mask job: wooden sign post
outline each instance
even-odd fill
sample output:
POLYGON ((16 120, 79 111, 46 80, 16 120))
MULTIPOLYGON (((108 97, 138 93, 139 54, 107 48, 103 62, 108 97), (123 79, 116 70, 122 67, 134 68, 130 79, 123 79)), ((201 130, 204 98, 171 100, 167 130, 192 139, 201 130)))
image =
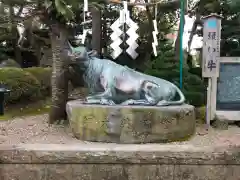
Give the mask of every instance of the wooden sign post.
POLYGON ((212 116, 211 114, 212 110, 211 103, 212 99, 211 95, 212 89, 212 81, 216 81, 218 76, 219 76, 219 71, 220 51, 221 27, 221 19, 222 17, 216 14, 212 14, 210 15, 202 18, 203 22, 203 39, 202 68, 202 76, 206 78, 208 78, 207 101, 206 112, 206 121, 208 128, 210 125, 210 120, 212 116))
POLYGON ((207 78, 218 77, 219 75, 219 69, 220 49, 221 29, 221 16, 219 16, 215 14, 210 15, 202 18, 204 22, 203 31, 203 52, 202 71, 202 76, 207 78))

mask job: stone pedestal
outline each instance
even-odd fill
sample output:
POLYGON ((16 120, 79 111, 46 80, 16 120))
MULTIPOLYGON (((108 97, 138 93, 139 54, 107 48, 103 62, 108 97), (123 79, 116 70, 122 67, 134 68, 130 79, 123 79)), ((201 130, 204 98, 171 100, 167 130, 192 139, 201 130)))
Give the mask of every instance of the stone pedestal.
POLYGON ((89 105, 83 104, 81 100, 75 100, 67 102, 67 112, 71 127, 74 134, 78 139, 89 141, 101 142, 124 143, 158 143, 186 140, 195 133, 195 120, 194 107, 186 104, 179 106, 168 106, 164 107, 148 106, 124 106, 118 105, 114 106, 96 105, 89 105))

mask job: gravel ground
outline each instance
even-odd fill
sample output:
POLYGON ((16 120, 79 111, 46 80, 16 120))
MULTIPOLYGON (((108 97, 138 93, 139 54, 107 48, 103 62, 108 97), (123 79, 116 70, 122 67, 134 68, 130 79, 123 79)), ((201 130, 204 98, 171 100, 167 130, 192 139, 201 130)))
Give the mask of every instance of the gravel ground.
MULTIPOLYGON (((0 144, 9 144, 30 143, 30 144, 34 143, 51 144, 51 143, 58 144, 76 144, 91 143, 78 140, 73 136, 69 127, 65 127, 58 125, 53 125, 49 126, 47 123, 48 115, 46 114, 44 115, 31 116, 19 118, 19 117, 12 120, 0 122, 0 144)), ((182 142, 175 142, 170 144, 189 144, 197 146, 207 146, 215 144, 220 145, 240 145, 240 128, 236 126, 229 126, 228 130, 217 130, 212 128, 206 133, 202 133, 203 129, 199 126, 197 129, 196 135, 188 141, 182 142)))

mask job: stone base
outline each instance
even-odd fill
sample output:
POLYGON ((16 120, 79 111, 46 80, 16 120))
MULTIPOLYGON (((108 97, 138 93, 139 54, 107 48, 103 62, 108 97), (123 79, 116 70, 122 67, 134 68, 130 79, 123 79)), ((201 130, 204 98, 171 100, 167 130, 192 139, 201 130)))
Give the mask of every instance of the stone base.
POLYGON ((71 127, 75 136, 79 139, 89 141, 124 143, 147 143, 166 142, 183 140, 187 140, 195 131, 195 120, 194 107, 186 104, 179 106, 168 106, 164 107, 148 106, 121 106, 87 105, 78 100, 67 102, 67 112, 71 127))
POLYGON ((144 145, 123 145, 94 143, 88 144, 83 144, 78 145, 70 144, 61 145, 59 144, 27 144, 8 146, 0 145, 0 179, 3 180, 174 180, 239 180, 240 176, 240 147, 233 146, 229 147, 221 147, 205 146, 199 147, 188 145, 156 145, 152 144, 144 145))

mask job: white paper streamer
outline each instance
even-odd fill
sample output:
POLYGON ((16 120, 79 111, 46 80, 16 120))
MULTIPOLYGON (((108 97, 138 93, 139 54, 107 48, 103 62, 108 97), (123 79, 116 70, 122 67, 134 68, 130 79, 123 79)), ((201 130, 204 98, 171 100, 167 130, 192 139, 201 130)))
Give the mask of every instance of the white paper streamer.
POLYGON ((157 20, 155 18, 153 21, 154 30, 156 33, 160 33, 158 31, 157 24, 157 20))
POLYGON ((87 12, 88 10, 88 0, 84 0, 84 12, 87 12))
POLYGON ((124 8, 123 9, 125 13, 128 11, 127 1, 123 1, 123 6, 124 8))
POLYGON ((122 42, 123 41, 119 38, 115 39, 113 43, 110 45, 113 50, 114 48, 114 50, 111 55, 112 55, 112 56, 115 60, 123 51, 119 46, 122 42))
POLYGON ((88 31, 89 30, 84 29, 83 32, 81 39, 81 43, 84 44, 85 42, 88 31))
POLYGON ((125 22, 125 15, 124 10, 120 10, 120 15, 119 20, 120 18, 120 24, 124 24, 125 22))
POLYGON ((158 41, 157 36, 159 32, 158 33, 157 23, 157 19, 156 21, 157 15, 157 4, 155 7, 155 19, 153 21, 153 33, 152 31, 153 39, 152 46, 154 55, 157 56, 157 48, 156 48, 158 45, 158 41))
POLYGON ((119 18, 112 24, 110 28, 114 31, 113 32, 110 37, 111 37, 112 42, 113 41, 110 46, 113 50, 112 56, 115 60, 123 51, 120 47, 121 43, 123 42, 120 37, 124 32, 119 28, 125 23, 127 24, 129 28, 127 32, 126 33, 129 37, 126 42, 129 46, 127 50, 125 51, 134 59, 136 59, 138 55, 139 54, 135 51, 138 46, 138 45, 136 42, 137 38, 139 37, 137 33, 136 32, 139 27, 138 26, 130 17, 130 13, 128 10, 127 1, 123 1, 123 10, 120 10, 119 18))
POLYGON ((123 33, 123 32, 120 28, 121 24, 122 25, 120 21, 120 18, 118 18, 110 27, 113 31, 113 32, 110 36, 111 40, 113 41, 110 45, 110 47, 113 49, 112 56, 115 60, 120 54, 121 54, 123 50, 120 47, 120 46, 122 42, 121 38, 120 37, 123 33))
MULTIPOLYGON (((83 12, 84 10, 83 15, 83 23, 87 22, 86 21, 86 15, 88 11, 88 0, 84 0, 84 3, 83 12)), ((86 37, 89 30, 85 29, 84 30, 84 25, 83 28, 83 34, 81 36, 81 43, 84 44, 85 44, 86 37)))
POLYGON ((131 57, 132 59, 136 59, 138 55, 138 54, 135 50, 137 49, 138 45, 136 42, 136 41, 138 38, 139 37, 137 33, 136 32, 139 27, 138 27, 137 23, 136 23, 130 18, 130 14, 129 11, 127 11, 126 16, 126 23, 129 27, 129 28, 126 33, 129 37, 126 42, 129 46, 127 50, 126 51, 131 57))

